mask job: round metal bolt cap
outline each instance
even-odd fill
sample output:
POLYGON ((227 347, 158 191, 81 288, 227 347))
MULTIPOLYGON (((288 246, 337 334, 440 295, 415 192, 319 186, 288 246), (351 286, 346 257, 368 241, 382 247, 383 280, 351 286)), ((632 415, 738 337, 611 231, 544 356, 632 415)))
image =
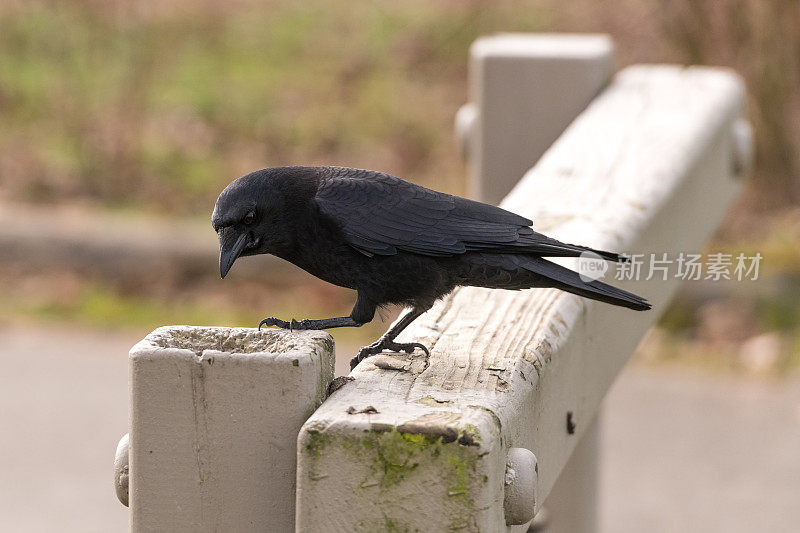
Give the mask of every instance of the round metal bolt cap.
POLYGON ((747 173, 752 169, 754 156, 753 136, 752 129, 748 121, 742 118, 736 121, 733 125, 732 131, 733 141, 733 169, 736 176, 739 177, 747 173))
POLYGON ((535 494, 537 482, 537 460, 535 456, 530 450, 523 448, 511 448, 508 453, 506 469, 504 503, 506 525, 519 525, 528 523, 534 516, 536 499, 535 494))
POLYGON ((125 434, 120 440, 117 447, 114 464, 114 483, 116 495, 121 503, 127 507, 129 504, 129 492, 128 488, 129 480, 129 434, 125 434))
POLYGON ((455 121, 454 126, 460 154, 464 160, 468 160, 471 155, 471 147, 475 130, 475 125, 477 118, 478 111, 476 105, 472 103, 461 105, 455 116, 455 121))

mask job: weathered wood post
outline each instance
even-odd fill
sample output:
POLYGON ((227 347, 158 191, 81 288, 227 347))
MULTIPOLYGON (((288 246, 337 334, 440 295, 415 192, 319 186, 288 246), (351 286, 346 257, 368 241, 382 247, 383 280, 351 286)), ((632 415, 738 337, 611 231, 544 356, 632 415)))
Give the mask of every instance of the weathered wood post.
POLYGON ((239 328, 173 326, 159 328, 144 338, 130 352, 129 504, 131 513, 131 528, 133 532, 168 531, 265 531, 286 532, 294 530, 296 444, 299 428, 325 398, 333 373, 333 341, 325 332, 295 332, 239 328))
MULTIPOLYGON (((456 126, 469 165, 470 191, 476 199, 491 203, 499 203, 593 99, 611 80, 614 64, 614 46, 610 36, 586 34, 502 34, 478 39, 470 48, 470 91, 473 101, 460 109, 456 126)), ((599 425, 595 422, 583 438, 565 469, 569 475, 563 477, 548 501, 548 511, 537 520, 549 522, 548 533, 591 531, 596 523, 599 425), (568 501, 558 502, 560 494, 568 495, 568 501)))
POLYGON ((608 35, 593 34, 501 34, 475 40, 470 49, 469 91, 471 102, 458 111, 457 127, 470 163, 469 174, 470 195, 485 202, 499 203, 609 81, 613 73, 614 44, 608 35))

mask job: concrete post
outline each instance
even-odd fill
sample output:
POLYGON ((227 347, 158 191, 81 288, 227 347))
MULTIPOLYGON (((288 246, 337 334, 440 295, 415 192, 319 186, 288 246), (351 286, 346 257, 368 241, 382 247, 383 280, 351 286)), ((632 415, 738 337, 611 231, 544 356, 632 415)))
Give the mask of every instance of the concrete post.
POLYGON ((130 351, 130 426, 129 497, 132 531, 264 531, 281 532, 294 530, 296 450, 297 435, 302 424, 324 400, 334 371, 333 341, 327 333, 235 328, 173 326, 156 329, 130 351))

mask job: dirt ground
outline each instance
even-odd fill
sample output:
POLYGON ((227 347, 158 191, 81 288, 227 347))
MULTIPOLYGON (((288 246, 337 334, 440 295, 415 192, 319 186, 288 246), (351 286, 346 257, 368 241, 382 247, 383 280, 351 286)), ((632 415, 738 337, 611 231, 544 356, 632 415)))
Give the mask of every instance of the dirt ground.
MULTIPOLYGON (((692 374, 690 369, 673 370, 635 365, 622 374, 606 401, 602 441, 601 532, 711 532, 792 531, 800 519, 800 452, 800 379, 770 381, 692 374)), ((117 502, 112 486, 112 462, 117 441, 127 430, 127 351, 142 335, 138 333, 106 334, 85 330, 0 326, 0 489, 0 523, 6 531, 106 532, 127 530, 127 509, 117 502)))

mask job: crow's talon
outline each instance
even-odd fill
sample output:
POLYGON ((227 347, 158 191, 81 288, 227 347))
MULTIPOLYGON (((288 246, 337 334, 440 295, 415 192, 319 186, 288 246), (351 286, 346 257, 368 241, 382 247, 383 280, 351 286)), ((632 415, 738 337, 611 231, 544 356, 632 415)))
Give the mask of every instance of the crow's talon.
POLYGON ((414 352, 415 348, 419 348, 424 351, 427 356, 431 355, 427 347, 420 343, 415 342, 409 343, 399 343, 387 340, 380 340, 367 346, 362 347, 356 356, 352 358, 350 363, 352 371, 363 359, 382 352, 386 350, 397 352, 404 352, 410 354, 414 352))
POLYGON ((408 354, 413 353, 415 347, 416 348, 420 348, 426 355, 426 356, 430 357, 430 353, 427 347, 424 345, 420 343, 409 343, 405 345, 412 348, 406 350, 408 354))
POLYGON ((259 330, 263 327, 275 326, 282 329, 291 329, 291 323, 278 319, 274 317, 269 317, 264 319, 259 323, 258 328, 259 330))

